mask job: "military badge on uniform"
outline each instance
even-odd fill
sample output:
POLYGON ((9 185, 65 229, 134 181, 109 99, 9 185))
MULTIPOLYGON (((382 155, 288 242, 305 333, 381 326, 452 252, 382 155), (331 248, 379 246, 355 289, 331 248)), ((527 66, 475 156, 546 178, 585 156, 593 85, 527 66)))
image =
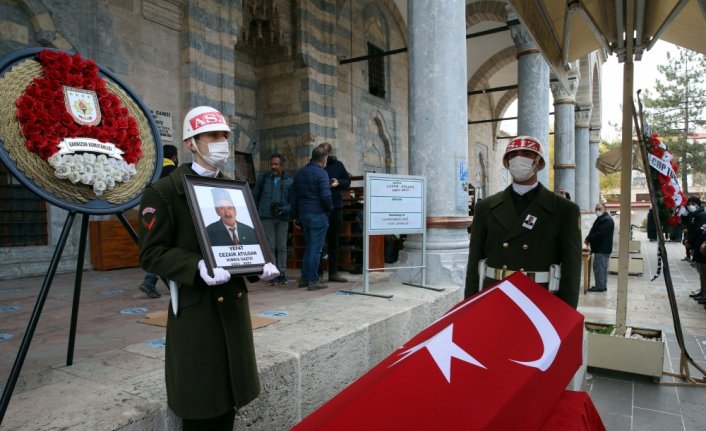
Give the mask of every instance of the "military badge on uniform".
POLYGON ((525 219, 522 225, 522 227, 526 228, 527 229, 533 229, 537 220, 537 217, 530 214, 528 214, 525 219))
POLYGON ((156 209, 152 207, 146 207, 142 210, 141 217, 143 226, 148 230, 151 230, 156 220, 156 209))

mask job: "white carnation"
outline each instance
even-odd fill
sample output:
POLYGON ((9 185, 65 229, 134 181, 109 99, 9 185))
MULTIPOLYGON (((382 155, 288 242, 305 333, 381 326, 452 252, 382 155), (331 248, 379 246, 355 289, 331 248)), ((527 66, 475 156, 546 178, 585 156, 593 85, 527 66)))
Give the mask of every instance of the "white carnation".
POLYGON ((55 172, 55 176, 60 179, 67 179, 71 171, 71 167, 69 166, 62 165, 57 168, 55 172))
POLYGON ((83 156, 84 162, 87 164, 92 165, 96 163, 96 155, 92 153, 84 153, 83 156))
POLYGON ((100 153, 97 157, 97 162, 100 163, 104 163, 108 160, 106 156, 107 155, 101 154, 100 153))
POLYGON ((69 173, 68 178, 73 184, 75 184, 79 182, 81 177, 81 175, 77 172, 72 171, 72 172, 69 173))
POLYGON ((135 165, 131 163, 132 164, 127 165, 128 171, 131 175, 132 176, 136 175, 136 169, 135 165))
POLYGON ((107 189, 111 190, 112 189, 115 187, 115 181, 111 178, 106 178, 105 182, 107 189))
POLYGON ((76 154, 75 153, 74 158, 75 163, 78 163, 83 164, 84 162, 84 158, 82 154, 76 154))
POLYGON ((93 175, 89 173, 82 173, 81 176, 80 180, 82 184, 88 185, 92 184, 93 175))
POLYGON ((55 153, 47 160, 50 165, 51 166, 55 168, 59 166, 60 165, 62 160, 62 156, 58 153, 55 153))
POLYGON ((106 189, 106 183, 102 181, 96 181, 93 185, 93 190, 96 195, 100 196, 106 189))
POLYGON ((73 166, 74 162, 74 158, 73 155, 68 154, 62 156, 62 160, 61 164, 64 165, 69 166, 73 166))

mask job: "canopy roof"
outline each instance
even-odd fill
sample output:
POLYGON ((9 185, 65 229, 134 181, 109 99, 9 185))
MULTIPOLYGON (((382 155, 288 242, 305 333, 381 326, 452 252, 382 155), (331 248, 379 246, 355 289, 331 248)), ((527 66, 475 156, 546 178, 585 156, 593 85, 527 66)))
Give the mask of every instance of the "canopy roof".
POLYGON ((651 49, 658 38, 706 55, 706 7, 706 0, 628 0, 635 5, 628 8, 625 0, 509 0, 519 18, 528 29, 559 79, 566 84, 571 62, 597 49, 602 50, 608 55, 616 54, 621 62, 626 58, 626 42, 623 36, 627 27, 627 10, 631 10, 635 37, 634 44, 634 58, 639 61, 643 51, 651 49))

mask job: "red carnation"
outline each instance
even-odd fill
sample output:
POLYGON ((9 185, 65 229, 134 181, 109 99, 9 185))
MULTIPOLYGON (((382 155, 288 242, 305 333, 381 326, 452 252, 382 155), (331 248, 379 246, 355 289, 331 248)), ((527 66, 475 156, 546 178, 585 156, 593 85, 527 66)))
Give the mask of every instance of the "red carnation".
POLYGON ((664 203, 665 207, 669 209, 673 209, 674 208, 676 204, 673 198, 669 196, 665 196, 664 199, 664 203))
POLYGON ((676 191, 674 187, 670 184, 665 184, 667 185, 663 185, 661 189, 662 193, 665 197, 673 197, 676 191))
POLYGON ((675 226, 680 224, 681 222, 681 217, 677 215, 672 215, 668 217, 668 222, 670 226, 675 226))
POLYGON ((654 147, 656 148, 653 148, 652 152, 654 156, 660 159, 663 157, 665 152, 663 148, 658 147, 654 147))

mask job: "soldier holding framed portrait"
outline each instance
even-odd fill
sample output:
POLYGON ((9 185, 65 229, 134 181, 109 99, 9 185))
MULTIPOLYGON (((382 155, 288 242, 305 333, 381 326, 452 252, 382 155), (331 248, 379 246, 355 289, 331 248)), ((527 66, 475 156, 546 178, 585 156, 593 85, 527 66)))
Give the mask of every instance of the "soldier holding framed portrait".
MULTIPOLYGON (((185 148, 192 153, 194 163, 184 163, 168 176, 145 189, 140 208, 139 240, 141 265, 146 270, 168 279, 172 288, 172 305, 169 309, 166 338, 165 371, 168 405, 183 421, 183 429, 233 429, 235 409, 246 405, 258 396, 260 389, 255 356, 246 284, 242 275, 233 275, 227 269, 206 263, 213 248, 203 239, 206 228, 203 223, 196 223, 184 184, 193 184, 186 177, 216 181, 211 188, 222 189, 221 184, 231 184, 220 171, 230 154, 228 140, 230 130, 222 114, 214 108, 203 106, 189 110, 184 120, 183 136, 185 148)), ((249 274, 260 271, 259 277, 268 281, 280 274, 270 260, 248 267, 249 274)), ((208 188, 211 211, 215 208, 210 188, 208 188)), ((247 275, 252 282, 258 279, 256 275, 247 275)), ((258 244, 243 247, 267 248, 258 244)))

